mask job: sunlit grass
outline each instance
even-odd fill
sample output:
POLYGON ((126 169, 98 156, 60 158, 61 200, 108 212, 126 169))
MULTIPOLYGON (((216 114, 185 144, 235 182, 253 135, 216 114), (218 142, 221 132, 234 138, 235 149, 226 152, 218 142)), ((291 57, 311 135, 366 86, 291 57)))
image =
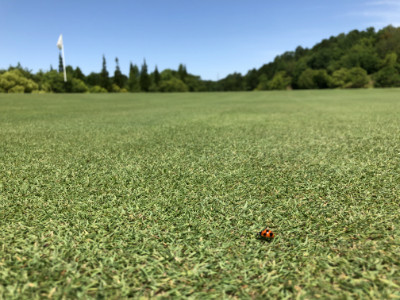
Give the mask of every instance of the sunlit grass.
POLYGON ((224 297, 253 298, 270 297, 381 298, 400 297, 400 207, 399 203, 400 187, 400 89, 387 90, 267 92, 241 93, 88 95, 0 95, 0 298, 73 298, 176 297, 217 298, 224 297), (255 235, 267 225, 277 234, 272 242, 259 241, 255 235))

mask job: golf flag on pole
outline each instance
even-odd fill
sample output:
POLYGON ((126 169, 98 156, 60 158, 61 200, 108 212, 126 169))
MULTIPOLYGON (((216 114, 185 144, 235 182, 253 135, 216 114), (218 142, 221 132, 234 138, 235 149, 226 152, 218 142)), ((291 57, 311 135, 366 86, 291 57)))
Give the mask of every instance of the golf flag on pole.
POLYGON ((61 50, 62 50, 63 46, 63 39, 62 34, 60 34, 57 44, 58 49, 61 50))
POLYGON ((65 83, 67 80, 65 65, 64 50, 63 39, 62 34, 60 34, 57 44, 58 49, 62 51, 62 60, 63 64, 64 78, 65 83))

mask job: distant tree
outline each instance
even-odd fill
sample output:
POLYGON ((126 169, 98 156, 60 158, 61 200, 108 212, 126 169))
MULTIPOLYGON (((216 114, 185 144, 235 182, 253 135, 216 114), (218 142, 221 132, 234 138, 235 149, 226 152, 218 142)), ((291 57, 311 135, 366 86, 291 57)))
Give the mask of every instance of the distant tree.
POLYGON ((251 69, 253 70, 248 71, 244 79, 244 90, 251 91, 256 89, 258 85, 259 82, 258 77, 259 79, 259 75, 256 69, 251 69))
POLYGON ((307 57, 301 57, 296 63, 295 69, 293 74, 292 83, 292 87, 295 88, 299 88, 299 79, 303 72, 308 68, 307 65, 307 57))
POLYGON ((157 66, 155 66, 155 68, 154 72, 150 75, 151 81, 151 85, 148 91, 155 92, 159 91, 159 87, 161 80, 161 76, 157 68, 157 66))
POLYGON ((331 86, 331 79, 330 77, 324 69, 318 70, 306 69, 300 76, 298 82, 298 84, 299 88, 306 89, 323 89, 327 88, 331 86))
POLYGON ((298 46, 295 51, 295 56, 296 60, 300 59, 302 57, 307 53, 307 49, 302 48, 304 47, 298 46))
POLYGON ((67 65, 66 68, 67 78, 73 78, 74 76, 74 72, 75 74, 73 67, 69 65, 67 65))
POLYGON ((399 87, 400 85, 400 75, 396 68, 392 67, 385 67, 381 69, 378 72, 373 75, 373 78, 375 82, 375 87, 399 87))
POLYGON ((90 94, 91 93, 107 93, 108 91, 100 86, 98 85, 96 85, 92 87, 89 89, 90 94))
POLYGON ((313 69, 327 69, 331 61, 340 58, 341 54, 342 51, 337 47, 333 47, 331 48, 324 48, 317 50, 315 50, 308 61, 308 66, 313 69))
POLYGON ((111 90, 111 83, 109 78, 109 74, 106 67, 106 60, 104 54, 103 56, 102 69, 100 75, 99 82, 100 86, 109 91, 111 90))
POLYGON ((180 79, 184 82, 186 77, 188 73, 187 74, 186 66, 182 64, 180 64, 178 68, 178 72, 179 78, 180 79))
POLYGON ((93 87, 94 86, 100 86, 100 73, 91 72, 86 78, 86 81, 88 85, 93 87))
POLYGON ((331 83, 332 87, 347 88, 362 88, 367 87, 370 81, 369 77, 366 70, 365 70, 360 67, 353 67, 355 68, 347 69, 343 68, 335 71, 332 75, 331 83))
POLYGON ((267 84, 268 89, 273 90, 284 90, 289 88, 291 84, 292 79, 288 76, 287 75, 285 71, 281 71, 277 73, 276 73, 272 80, 268 82, 268 86, 267 84))
POLYGON ((400 76, 398 71, 394 68, 387 67, 382 69, 374 75, 375 85, 377 87, 399 87, 400 85, 400 76))
POLYGON ((160 84, 159 91, 164 92, 185 92, 189 91, 188 86, 181 80, 175 77, 174 77, 169 80, 163 81, 160 84))
POLYGON ((84 93, 89 91, 89 88, 88 88, 83 80, 75 78, 73 78, 68 81, 69 82, 70 82, 69 92, 74 93, 84 93))
POLYGON ((370 80, 369 75, 368 77, 367 71, 360 67, 356 67, 349 70, 349 80, 346 86, 344 87, 349 88, 363 88, 367 86, 369 84, 370 80))
POLYGON ((314 70, 310 69, 305 69, 307 70, 303 71, 298 80, 298 84, 299 88, 304 89, 317 89, 318 87, 318 86, 314 80, 314 74, 315 74, 314 70))
POLYGON ((258 79, 258 83, 259 82, 255 90, 261 91, 262 90, 268 90, 269 88, 268 84, 269 82, 268 78, 266 74, 261 74, 258 79))
POLYGON ((161 72, 160 76, 161 74, 161 79, 162 81, 166 81, 171 79, 173 78, 177 78, 179 79, 177 75, 177 72, 170 69, 165 69, 161 72))
POLYGON ((338 61, 340 66, 345 68, 350 69, 354 67, 360 67, 366 70, 370 74, 376 72, 379 68, 379 58, 377 54, 370 41, 366 39, 362 39, 359 44, 357 44, 351 48, 352 49, 342 56, 338 61))
POLYGON ((376 47, 377 51, 381 58, 384 58, 387 54, 392 52, 398 54, 396 55, 400 55, 400 27, 394 27, 390 25, 384 28, 378 32, 377 37, 377 43, 376 47))
POLYGON ((205 82, 201 80, 200 76, 196 76, 194 75, 188 74, 185 79, 185 83, 187 86, 190 92, 194 92, 207 91, 207 88, 205 82))
POLYGON ((3 73, 0 76, 0 92, 13 93, 29 93, 33 91, 38 90, 38 84, 32 80, 25 77, 21 71, 17 69, 13 69, 3 73))
POLYGON ((157 66, 155 66, 154 75, 154 84, 158 87, 160 83, 161 79, 160 73, 159 72, 157 66))
POLYGON ((145 59, 140 72, 140 86, 141 90, 146 92, 149 91, 150 85, 151 85, 150 76, 149 77, 146 61, 145 59))
POLYGON ((348 81, 349 74, 349 70, 346 68, 341 68, 341 69, 334 71, 332 75, 332 87, 344 88, 346 85, 348 81))
POLYGON ((244 83, 243 76, 239 73, 234 73, 229 75, 224 79, 220 80, 219 83, 221 90, 226 91, 238 91, 243 90, 244 83))
POLYGON ((85 76, 79 67, 75 67, 77 68, 74 71, 74 78, 79 79, 83 81, 87 80, 86 79, 85 76))
POLYGON ((138 92, 140 91, 139 72, 137 65, 132 65, 134 64, 130 63, 129 73, 128 86, 128 90, 131 92, 138 92))
POLYGON ((314 70, 315 72, 314 76, 314 80, 316 83, 318 88, 321 89, 325 89, 331 87, 331 79, 326 70, 322 69, 323 70, 314 70))
POLYGON ((43 75, 42 88, 42 90, 46 91, 46 92, 63 93, 67 92, 65 83, 64 82, 63 75, 57 71, 53 70, 48 72, 43 75))
POLYGON ((58 71, 59 73, 63 73, 63 62, 61 54, 59 54, 59 62, 58 71))
POLYGON ((122 73, 120 70, 119 63, 119 61, 117 57, 115 59, 116 64, 116 68, 114 74, 113 83, 119 87, 119 88, 123 88, 124 87, 126 82, 126 78, 122 73))
POLYGON ((375 87, 396 87, 400 86, 400 76, 399 71, 400 67, 397 61, 398 57, 396 53, 392 52, 386 55, 382 62, 382 67, 378 72, 373 75, 373 79, 375 80, 375 87))
POLYGON ((385 57, 382 64, 383 67, 395 67, 399 64, 397 64, 398 55, 396 53, 392 52, 390 53, 388 53, 385 57))

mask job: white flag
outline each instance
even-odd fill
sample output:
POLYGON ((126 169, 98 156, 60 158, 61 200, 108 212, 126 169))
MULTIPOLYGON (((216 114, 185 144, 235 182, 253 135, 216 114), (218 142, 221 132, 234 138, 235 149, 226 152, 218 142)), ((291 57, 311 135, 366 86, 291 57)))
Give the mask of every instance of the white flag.
POLYGON ((62 50, 62 59, 64 75, 64 80, 66 83, 67 79, 65 65, 64 51, 63 42, 62 34, 60 34, 57 44, 58 49, 61 50, 62 50))
POLYGON ((60 34, 57 44, 58 49, 61 50, 63 47, 63 41, 62 34, 60 34))

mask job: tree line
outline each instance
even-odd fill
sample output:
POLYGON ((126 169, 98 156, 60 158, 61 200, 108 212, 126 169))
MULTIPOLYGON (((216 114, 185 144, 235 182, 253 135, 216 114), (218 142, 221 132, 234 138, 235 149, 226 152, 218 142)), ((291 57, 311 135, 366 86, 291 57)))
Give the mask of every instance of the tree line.
POLYGON ((101 72, 93 72, 88 75, 83 74, 79 67, 66 66, 68 81, 64 83, 61 57, 59 57, 59 65, 58 70, 52 69, 33 73, 19 65, 10 67, 6 70, 0 70, 0 92, 25 92, 83 93, 88 92, 94 93, 113 92, 189 92, 212 91, 244 91, 267 90, 304 89, 348 88, 385 87, 400 87, 400 27, 388 26, 378 31, 371 27, 363 31, 354 30, 346 34, 344 33, 323 40, 310 49, 299 46, 293 51, 289 51, 277 56, 273 61, 256 69, 249 70, 247 74, 233 73, 220 80, 215 81, 203 80, 198 76, 188 73, 185 64, 180 64, 177 70, 167 69, 160 72, 157 67, 150 73, 145 59, 140 66, 130 63, 128 75, 123 74, 120 69, 118 58, 115 58, 115 69, 112 75, 108 72, 106 59, 103 55, 101 72))

